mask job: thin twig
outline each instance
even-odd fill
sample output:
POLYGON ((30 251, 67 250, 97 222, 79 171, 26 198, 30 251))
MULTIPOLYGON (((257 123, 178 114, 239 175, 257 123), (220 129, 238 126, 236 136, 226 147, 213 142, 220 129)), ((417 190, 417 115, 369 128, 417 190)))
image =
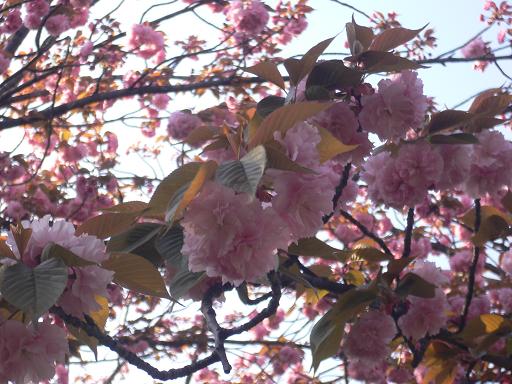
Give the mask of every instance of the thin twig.
POLYGON ((383 240, 378 236, 372 232, 365 226, 356 219, 348 212, 340 209, 340 214, 346 219, 356 226, 364 235, 372 239, 377 242, 386 255, 393 257, 392 253, 383 240))
MULTIPOLYGON (((465 327, 469 310, 474 293, 476 271, 478 263, 480 252, 480 246, 474 246, 473 256, 470 268, 468 282, 467 293, 465 298, 465 302, 459 326, 458 332, 461 332, 465 327)), ((480 228, 481 220, 481 207, 480 200, 478 197, 475 201, 475 214, 474 233, 478 233, 480 228)))

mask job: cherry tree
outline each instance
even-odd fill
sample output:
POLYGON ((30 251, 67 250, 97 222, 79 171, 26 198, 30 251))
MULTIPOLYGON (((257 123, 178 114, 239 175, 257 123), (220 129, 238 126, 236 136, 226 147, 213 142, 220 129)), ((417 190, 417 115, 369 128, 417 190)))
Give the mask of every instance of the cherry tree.
POLYGON ((11 148, 0 153, 1 219, 0 382, 70 382, 70 370, 82 382, 97 382, 97 361, 109 368, 101 381, 129 380, 128 372, 144 371, 146 380, 227 383, 317 383, 350 381, 410 383, 509 382, 512 374, 512 253, 510 247, 512 216, 512 143, 510 139, 510 78, 501 63, 510 58, 512 5, 487 1, 482 4, 482 30, 460 46, 435 56, 437 40, 433 28, 403 28, 395 12, 369 14, 343 1, 328 2, 333 9, 349 8, 355 16, 343 23, 346 53, 328 51, 335 37, 325 39, 296 57, 281 58, 283 49, 307 28, 312 1, 208 0, 182 1, 106 4, 98 0, 6 0, 0 7, 0 135, 11 148), (502 87, 482 90, 452 110, 438 106, 434 95, 425 95, 419 68, 470 61, 479 72, 495 66, 506 80, 502 87), (172 104, 183 98, 199 107, 178 110, 172 104), (497 30, 496 41, 484 41, 484 32, 497 30), (133 9, 140 10, 135 23, 124 20, 133 9), (189 27, 178 33, 169 28, 174 23, 189 27))

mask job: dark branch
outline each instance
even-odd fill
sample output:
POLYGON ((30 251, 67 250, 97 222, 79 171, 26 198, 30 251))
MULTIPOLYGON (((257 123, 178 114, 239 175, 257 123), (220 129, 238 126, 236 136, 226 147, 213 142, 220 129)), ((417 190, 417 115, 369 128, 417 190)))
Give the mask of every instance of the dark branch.
POLYGON ((383 240, 378 236, 372 232, 365 226, 356 219, 349 213, 343 210, 340 210, 340 214, 346 219, 356 226, 364 235, 372 239, 377 242, 386 255, 393 257, 392 253, 383 240))
POLYGON ((407 219, 407 223, 405 232, 404 245, 402 256, 402 258, 406 258, 410 256, 411 250, 412 235, 414 222, 414 208, 410 207, 408 211, 407 219))
POLYGON ((340 181, 335 190, 335 194, 332 200, 333 206, 333 211, 330 213, 323 216, 322 220, 325 225, 334 214, 340 198, 342 194, 345 187, 347 186, 351 167, 351 163, 347 163, 344 168, 340 181))

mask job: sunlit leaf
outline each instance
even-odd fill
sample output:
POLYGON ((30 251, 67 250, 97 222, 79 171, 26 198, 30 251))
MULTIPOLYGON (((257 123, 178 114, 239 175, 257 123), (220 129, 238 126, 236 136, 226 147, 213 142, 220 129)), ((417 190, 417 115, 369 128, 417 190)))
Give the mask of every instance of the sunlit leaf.
POLYGON ((321 140, 317 146, 320 162, 322 163, 331 159, 340 154, 346 153, 351 151, 358 147, 358 145, 348 145, 343 143, 335 137, 326 129, 317 125, 321 140))
POLYGON ((119 234, 129 229, 133 225, 135 220, 139 213, 135 212, 136 213, 105 213, 101 215, 95 216, 87 220, 76 229, 76 235, 87 234, 103 239, 119 234))
POLYGON ((302 122, 333 105, 332 103, 324 103, 312 101, 286 105, 269 114, 261 123, 249 142, 249 147, 253 148, 260 144, 263 144, 274 139, 274 132, 280 132, 283 136, 288 129, 292 128, 296 124, 302 122))
POLYGON ((284 153, 282 148, 279 143, 275 142, 270 143, 265 145, 265 148, 267 156, 267 168, 289 171, 300 173, 306 173, 313 174, 316 173, 312 170, 304 167, 293 161, 284 153))
POLYGON ((164 281, 159 271, 151 262, 140 256, 129 253, 114 252, 110 256, 110 258, 102 263, 102 267, 106 269, 114 272, 114 282, 126 288, 142 294, 164 298, 170 298, 166 289, 164 281))
POLYGON ((201 166, 201 163, 193 162, 184 165, 174 171, 159 184, 150 200, 149 208, 145 215, 150 215, 159 214, 164 215, 173 196, 179 188, 193 180, 201 166))

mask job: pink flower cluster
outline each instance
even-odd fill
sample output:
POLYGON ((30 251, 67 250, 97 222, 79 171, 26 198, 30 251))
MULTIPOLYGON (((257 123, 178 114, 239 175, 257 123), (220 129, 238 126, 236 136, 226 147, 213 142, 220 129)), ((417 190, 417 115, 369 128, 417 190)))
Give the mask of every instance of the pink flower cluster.
POLYGON ((357 164, 362 162, 363 158, 368 155, 371 149, 372 145, 368 138, 368 132, 359 131, 359 124, 355 114, 347 103, 342 102, 338 102, 330 108, 314 117, 312 121, 316 124, 328 130, 338 139, 343 143, 349 145, 358 145, 357 148, 347 153, 339 155, 336 160, 344 162, 350 161, 357 164))
POLYGON ((232 24, 238 38, 243 39, 255 37, 263 31, 269 20, 269 14, 264 4, 258 0, 251 0, 247 1, 241 0, 229 1, 229 5, 225 10, 227 18, 232 24))
POLYGON ((20 322, 15 320, 6 320, 0 324, 0 382, 6 382, 11 381, 16 383, 37 382, 50 379, 55 375, 55 363, 64 363, 65 355, 69 353, 68 344, 65 331, 60 327, 45 322, 37 324, 36 327, 27 326, 20 322))
POLYGON ((368 196, 375 201, 379 201, 396 208, 401 208, 405 206, 413 206, 422 202, 426 195, 429 188, 433 187, 440 179, 443 168, 443 159, 435 148, 424 142, 415 144, 405 145, 401 147, 395 158, 389 152, 383 152, 368 159, 365 165, 365 171, 362 175, 362 179, 368 184, 368 196))
POLYGON ((381 140, 405 138, 407 132, 411 129, 418 129, 424 120, 426 111, 428 106, 427 97, 423 95, 423 82, 417 77, 417 73, 410 71, 404 71, 399 74, 395 75, 390 79, 381 80, 378 84, 378 92, 370 95, 363 95, 361 101, 363 107, 359 115, 359 120, 364 130, 370 132, 376 133, 381 140))
POLYGON ((134 24, 128 34, 128 48, 135 51, 138 56, 147 59, 157 55, 157 61, 161 61, 165 56, 164 38, 162 33, 156 31, 148 25, 142 24, 134 24))
POLYGON ((171 114, 169 118, 167 127, 167 131, 170 137, 176 140, 182 140, 186 138, 190 132, 202 125, 202 120, 198 117, 190 113, 185 112, 181 111, 176 111, 171 114))
POLYGON ((351 326, 350 331, 345 338, 343 345, 343 351, 349 359, 351 363, 358 362, 370 370, 375 367, 380 365, 386 359, 390 352, 388 345, 395 336, 397 331, 393 319, 388 315, 376 310, 371 310, 361 315, 359 319, 351 326))
POLYGON ((222 277, 223 282, 231 282, 238 285, 245 281, 255 281, 277 267, 277 258, 275 253, 278 248, 286 249, 288 245, 288 238, 284 235, 285 225, 272 209, 263 209, 259 201, 244 193, 237 194, 231 189, 210 181, 204 187, 200 193, 191 203, 185 213, 182 223, 184 230, 184 244, 181 252, 188 258, 189 269, 194 272, 206 271, 207 275, 211 277, 222 277))
MULTIPOLYGON (((95 237, 84 234, 75 237, 75 229, 72 224, 63 220, 57 220, 50 226, 50 216, 48 215, 40 219, 30 222, 23 222, 24 227, 32 229, 32 234, 23 255, 19 255, 14 239, 10 235, 8 243, 26 265, 33 267, 39 264, 43 249, 50 243, 55 243, 69 250, 83 259, 96 263, 100 263, 108 258, 103 241, 95 237)), ((82 317, 84 313, 88 314, 101 308, 96 300, 96 296, 107 296, 107 285, 112 281, 113 273, 97 266, 71 267, 70 274, 73 278, 69 278, 67 288, 61 296, 57 304, 61 306, 66 312, 78 317, 82 317)))
POLYGON ((4 20, 4 22, 2 26, 0 26, 0 34, 3 33, 15 33, 22 25, 23 24, 21 16, 21 11, 17 8, 15 8, 10 10, 4 20))
POLYGON ((436 267, 434 263, 418 260, 411 271, 437 287, 433 298, 424 298, 413 296, 408 296, 409 306, 406 314, 399 318, 398 323, 404 335, 413 339, 417 340, 428 334, 436 334, 441 328, 445 326, 448 318, 449 305, 446 296, 441 287, 449 281, 446 275, 436 267))

